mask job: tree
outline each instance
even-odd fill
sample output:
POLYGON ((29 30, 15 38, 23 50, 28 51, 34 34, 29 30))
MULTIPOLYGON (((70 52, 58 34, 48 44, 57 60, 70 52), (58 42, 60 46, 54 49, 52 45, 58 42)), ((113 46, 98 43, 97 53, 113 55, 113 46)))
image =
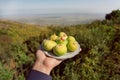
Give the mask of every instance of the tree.
POLYGON ((114 24, 115 23, 120 24, 120 10, 119 9, 118 10, 114 10, 110 13, 108 15, 107 13, 105 17, 106 19, 107 20, 112 20, 114 24))

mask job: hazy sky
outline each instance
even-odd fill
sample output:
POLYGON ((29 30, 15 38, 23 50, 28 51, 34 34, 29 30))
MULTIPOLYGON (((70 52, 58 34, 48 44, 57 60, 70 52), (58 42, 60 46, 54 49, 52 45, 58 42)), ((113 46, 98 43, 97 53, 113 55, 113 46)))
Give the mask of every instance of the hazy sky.
POLYGON ((51 13, 108 13, 115 9, 120 9, 120 0, 0 0, 0 15, 4 15, 17 14, 42 14, 46 13, 44 14, 51 13))

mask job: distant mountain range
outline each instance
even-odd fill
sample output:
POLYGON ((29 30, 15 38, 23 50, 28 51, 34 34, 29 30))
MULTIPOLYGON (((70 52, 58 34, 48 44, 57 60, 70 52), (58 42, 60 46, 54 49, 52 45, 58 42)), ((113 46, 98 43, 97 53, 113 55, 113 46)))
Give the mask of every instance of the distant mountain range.
POLYGON ((95 20, 103 20, 105 15, 106 14, 96 14, 90 13, 92 14, 80 13, 68 13, 64 14, 37 14, 23 15, 11 15, 7 16, 3 15, 5 16, 0 16, 0 19, 4 19, 11 20, 19 22, 32 24, 43 25, 70 25, 79 24, 83 24, 91 22, 95 20))

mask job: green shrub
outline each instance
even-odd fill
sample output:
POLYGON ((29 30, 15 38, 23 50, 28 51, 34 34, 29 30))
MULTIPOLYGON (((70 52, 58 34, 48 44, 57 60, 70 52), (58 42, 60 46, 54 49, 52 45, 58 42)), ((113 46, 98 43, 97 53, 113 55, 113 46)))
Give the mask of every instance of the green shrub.
POLYGON ((0 80, 12 80, 13 78, 13 73, 14 75, 13 71, 7 68, 5 68, 5 67, 1 61, 0 62, 0 80))

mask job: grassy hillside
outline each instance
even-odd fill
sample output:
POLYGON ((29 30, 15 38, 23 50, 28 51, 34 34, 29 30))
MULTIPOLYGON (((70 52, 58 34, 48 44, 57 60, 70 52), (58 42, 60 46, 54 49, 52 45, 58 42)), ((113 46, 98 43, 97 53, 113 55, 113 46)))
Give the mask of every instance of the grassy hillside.
POLYGON ((119 80, 120 78, 120 20, 119 22, 120 17, 118 15, 118 17, 114 19, 111 13, 112 19, 108 19, 106 16, 106 20, 100 21, 95 21, 89 24, 79 25, 74 25, 62 27, 60 26, 47 26, 42 27, 34 25, 25 24, 17 23, 18 22, 4 21, 0 20, 0 80, 25 80, 26 75, 28 74, 30 70, 33 65, 35 59, 35 55, 34 54, 41 44, 41 42, 51 34, 60 32, 61 31, 65 32, 69 35, 74 35, 77 40, 81 46, 83 51, 73 58, 66 60, 58 66, 51 72, 51 76, 53 77, 53 80, 119 80))

